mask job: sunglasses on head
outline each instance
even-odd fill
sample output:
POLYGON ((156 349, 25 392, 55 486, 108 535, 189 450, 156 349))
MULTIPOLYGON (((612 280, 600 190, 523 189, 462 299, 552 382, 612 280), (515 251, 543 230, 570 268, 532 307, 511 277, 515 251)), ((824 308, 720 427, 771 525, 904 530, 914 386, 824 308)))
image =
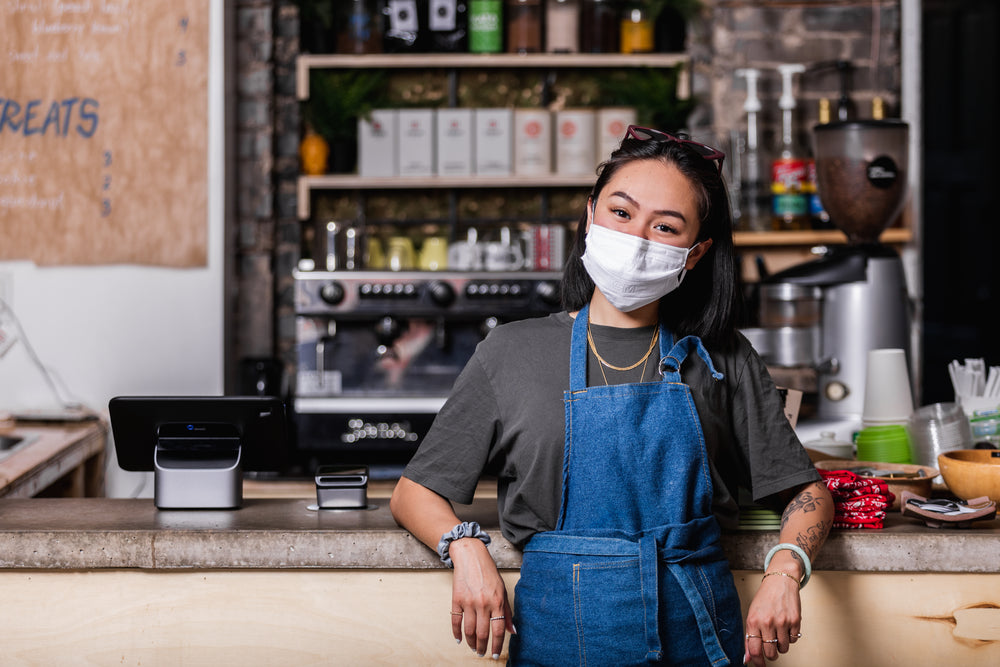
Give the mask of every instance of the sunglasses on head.
POLYGON ((725 157, 725 153, 708 145, 682 138, 654 129, 634 125, 630 125, 625 133, 627 137, 639 140, 649 140, 663 142, 674 142, 689 146, 702 157, 708 160, 715 161, 720 175, 725 157))

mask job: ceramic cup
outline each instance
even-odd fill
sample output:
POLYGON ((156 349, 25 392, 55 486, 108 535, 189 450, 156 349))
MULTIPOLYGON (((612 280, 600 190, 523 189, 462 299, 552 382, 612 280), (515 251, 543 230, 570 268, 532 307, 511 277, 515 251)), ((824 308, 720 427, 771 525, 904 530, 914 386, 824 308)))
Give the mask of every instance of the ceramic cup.
POLYGON ((520 246, 515 243, 505 243, 501 241, 488 243, 484 245, 483 261, 485 269, 489 271, 513 271, 520 270, 524 265, 524 254, 520 246))
POLYGON ((444 237, 432 236, 424 239, 421 248, 419 258, 419 269, 427 271, 439 271, 448 268, 448 256, 449 250, 447 241, 444 237))
POLYGON ((392 271, 404 271, 413 269, 415 265, 415 253, 413 243, 409 237, 401 236, 394 236, 389 239, 386 255, 386 268, 392 271))
POLYGON ((364 267, 370 270, 377 270, 384 269, 386 265, 386 261, 385 252, 383 248, 382 240, 376 236, 370 236, 367 240, 364 267))
POLYGON ((452 243, 449 247, 447 261, 450 268, 462 271, 473 271, 482 269, 482 249, 478 242, 478 231, 474 228, 469 228, 466 240, 452 243))

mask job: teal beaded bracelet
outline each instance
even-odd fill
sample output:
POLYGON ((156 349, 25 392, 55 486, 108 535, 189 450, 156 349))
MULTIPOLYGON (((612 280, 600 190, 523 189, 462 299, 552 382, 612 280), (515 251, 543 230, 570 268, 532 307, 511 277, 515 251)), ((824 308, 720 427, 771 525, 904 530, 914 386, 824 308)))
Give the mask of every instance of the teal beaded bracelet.
POLYGON ((764 571, 766 572, 774 555, 781 550, 790 550, 797 554, 803 562, 805 572, 799 584, 800 589, 804 587, 808 582, 810 578, 812 569, 810 558, 803 549, 796 545, 788 543, 780 543, 772 548, 766 556, 764 564, 764 571))

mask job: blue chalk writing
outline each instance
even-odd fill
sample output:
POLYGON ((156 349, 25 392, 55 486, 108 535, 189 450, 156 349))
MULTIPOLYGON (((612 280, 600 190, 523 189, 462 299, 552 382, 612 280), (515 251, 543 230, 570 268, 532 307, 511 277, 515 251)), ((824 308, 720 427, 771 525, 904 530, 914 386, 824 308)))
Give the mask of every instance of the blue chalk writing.
POLYGON ((99 123, 99 103, 96 99, 74 97, 57 100, 32 99, 23 103, 12 99, 0 97, 0 134, 21 134, 25 136, 54 136, 65 137, 75 135, 89 139, 97 130, 99 123))

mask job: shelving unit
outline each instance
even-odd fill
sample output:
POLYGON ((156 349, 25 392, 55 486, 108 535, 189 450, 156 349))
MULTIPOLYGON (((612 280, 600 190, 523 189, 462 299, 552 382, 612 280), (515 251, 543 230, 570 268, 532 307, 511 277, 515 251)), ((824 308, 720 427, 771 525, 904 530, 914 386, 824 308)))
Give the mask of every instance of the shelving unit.
MULTIPOLYGON (((611 69, 650 67, 669 68, 681 65, 677 96, 683 99, 690 96, 690 57, 685 53, 627 54, 437 54, 373 54, 369 55, 307 54, 299 56, 296 62, 296 93, 299 100, 308 100, 310 72, 315 69, 432 69, 447 70, 453 74, 461 70, 490 69, 536 69, 540 70, 611 69)), ((297 191, 297 214, 300 220, 308 220, 312 214, 312 192, 317 191, 353 191, 362 192, 404 190, 459 190, 520 188, 543 191, 555 188, 589 188, 593 183, 593 176, 521 176, 491 177, 363 178, 357 175, 299 176, 297 191)), ((808 259, 815 246, 846 244, 846 236, 838 230, 807 231, 737 232, 734 239, 737 247, 776 259, 778 266, 808 259)), ((887 229, 882 236, 882 242, 898 247, 913 241, 912 229, 904 227, 887 229)))

